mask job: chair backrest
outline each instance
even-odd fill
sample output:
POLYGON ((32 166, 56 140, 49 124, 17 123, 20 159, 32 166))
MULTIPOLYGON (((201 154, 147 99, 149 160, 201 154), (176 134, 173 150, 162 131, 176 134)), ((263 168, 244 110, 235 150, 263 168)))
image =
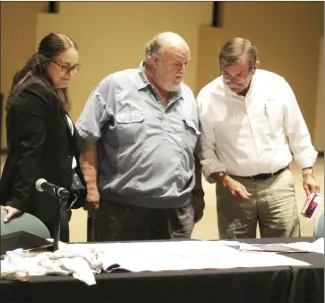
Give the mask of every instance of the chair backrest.
POLYGON ((321 237, 325 237, 325 233, 324 220, 324 213, 323 213, 317 218, 316 223, 314 227, 314 231, 313 236, 316 237, 320 238, 321 237))
POLYGON ((24 231, 42 238, 46 239, 51 238, 49 231, 45 224, 36 217, 31 215, 32 214, 25 213, 15 218, 11 219, 8 223, 4 223, 4 219, 6 214, 6 210, 2 210, 1 213, 0 231, 0 235, 2 236, 16 232, 24 231))

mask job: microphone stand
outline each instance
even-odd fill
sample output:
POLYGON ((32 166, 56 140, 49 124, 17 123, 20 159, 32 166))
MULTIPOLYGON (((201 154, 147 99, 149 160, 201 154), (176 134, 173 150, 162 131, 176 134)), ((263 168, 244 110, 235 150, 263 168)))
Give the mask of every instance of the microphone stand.
POLYGON ((60 218, 61 216, 62 210, 62 206, 67 204, 69 197, 62 197, 57 201, 56 205, 54 221, 54 228, 53 237, 54 235, 53 244, 53 252, 54 252, 59 249, 60 228, 61 222, 60 218))

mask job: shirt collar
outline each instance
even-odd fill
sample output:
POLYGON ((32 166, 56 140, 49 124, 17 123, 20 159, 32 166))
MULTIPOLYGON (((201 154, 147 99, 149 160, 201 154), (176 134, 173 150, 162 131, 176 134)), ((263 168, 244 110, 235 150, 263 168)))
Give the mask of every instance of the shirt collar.
POLYGON ((146 76, 144 72, 144 61, 141 61, 140 66, 139 64, 138 71, 139 77, 136 78, 136 83, 138 90, 140 90, 150 85, 150 83, 146 76))

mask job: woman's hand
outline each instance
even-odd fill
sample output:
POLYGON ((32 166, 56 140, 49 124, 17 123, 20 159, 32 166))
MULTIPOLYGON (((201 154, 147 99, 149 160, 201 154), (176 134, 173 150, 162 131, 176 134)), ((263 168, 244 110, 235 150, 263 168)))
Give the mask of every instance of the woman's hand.
POLYGON ((22 212, 18 209, 14 208, 10 206, 1 206, 1 210, 6 210, 7 212, 7 213, 4 219, 4 222, 7 223, 13 218, 21 213, 22 212))

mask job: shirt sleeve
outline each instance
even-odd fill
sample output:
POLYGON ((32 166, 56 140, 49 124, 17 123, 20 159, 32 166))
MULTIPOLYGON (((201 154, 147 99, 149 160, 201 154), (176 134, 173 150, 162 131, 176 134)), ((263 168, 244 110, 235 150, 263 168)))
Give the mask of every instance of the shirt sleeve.
POLYGON ((80 136, 88 141, 95 142, 101 138, 102 134, 102 129, 107 123, 113 119, 113 114, 115 111, 114 107, 115 105, 115 88, 113 75, 109 75, 100 82, 98 86, 94 89, 90 95, 82 112, 76 124, 76 128, 80 136))
POLYGON ((313 166, 317 158, 318 153, 315 149, 312 144, 310 135, 302 114, 299 107, 295 96, 289 84, 284 80, 284 92, 286 102, 285 103, 285 132, 288 139, 290 149, 293 154, 294 159, 298 166, 302 168, 309 167, 313 166))
POLYGON ((207 180, 212 173, 218 172, 222 172, 226 171, 225 165, 223 163, 219 158, 217 154, 216 147, 216 141, 215 134, 213 128, 213 124, 208 115, 208 109, 204 108, 204 98, 202 94, 199 94, 197 100, 199 108, 201 134, 199 142, 198 156, 201 161, 202 171, 204 175, 207 180))
POLYGON ((10 109, 14 121, 16 121, 14 130, 17 144, 17 149, 19 153, 19 158, 17 162, 17 172, 15 177, 10 195, 11 199, 5 204, 23 211, 26 209, 30 198, 31 187, 34 187, 40 165, 43 150, 43 146, 46 136, 46 126, 50 117, 51 112, 50 99, 54 97, 47 89, 38 83, 35 83, 30 85, 20 93, 21 95, 17 101, 10 109))

